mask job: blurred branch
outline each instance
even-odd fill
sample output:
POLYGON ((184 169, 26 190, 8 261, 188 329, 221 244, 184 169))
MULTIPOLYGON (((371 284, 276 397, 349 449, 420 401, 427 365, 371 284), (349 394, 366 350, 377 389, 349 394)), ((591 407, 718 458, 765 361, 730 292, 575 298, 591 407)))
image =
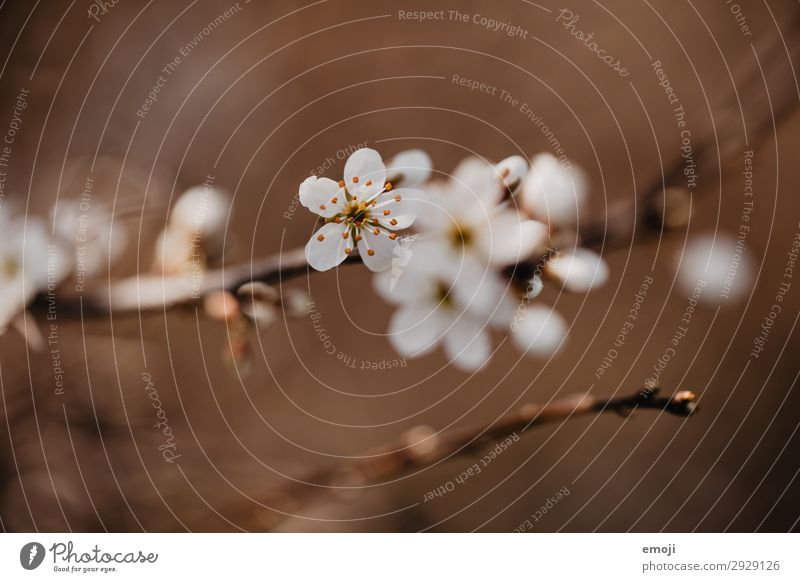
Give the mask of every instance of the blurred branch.
POLYGON ((580 416, 614 412, 626 417, 638 409, 654 410, 685 417, 697 412, 695 393, 688 391, 681 391, 670 397, 659 396, 658 389, 644 389, 629 396, 607 399, 598 398, 588 394, 573 395, 542 404, 527 404, 492 424, 438 433, 428 427, 417 427, 405 433, 399 441, 376 448, 361 458, 319 471, 305 478, 271 490, 256 498, 237 502, 212 516, 206 515, 186 524, 192 530, 219 530, 222 519, 233 527, 257 530, 271 530, 319 497, 338 491, 359 490, 366 486, 380 484, 408 473, 440 462, 474 454, 487 445, 535 427, 580 416))

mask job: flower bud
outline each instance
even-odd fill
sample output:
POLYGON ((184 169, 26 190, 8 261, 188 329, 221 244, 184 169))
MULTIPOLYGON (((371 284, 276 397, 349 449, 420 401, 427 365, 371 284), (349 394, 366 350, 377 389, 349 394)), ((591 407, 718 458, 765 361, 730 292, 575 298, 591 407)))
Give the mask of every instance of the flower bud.
POLYGON ((567 326, 565 321, 555 310, 539 305, 534 305, 526 309, 512 325, 512 331, 511 338, 517 347, 528 354, 542 357, 551 355, 560 350, 567 333, 567 326))

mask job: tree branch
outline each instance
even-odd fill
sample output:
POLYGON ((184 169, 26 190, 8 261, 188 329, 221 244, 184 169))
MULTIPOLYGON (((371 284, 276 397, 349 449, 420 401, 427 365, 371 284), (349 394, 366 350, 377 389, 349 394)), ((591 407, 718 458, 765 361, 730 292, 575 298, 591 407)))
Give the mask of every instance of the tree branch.
POLYGON ((697 412, 695 393, 683 390, 670 397, 659 396, 658 389, 643 389, 635 394, 617 398, 603 399, 587 394, 572 395, 543 404, 527 404, 491 424, 438 433, 427 427, 417 427, 405 433, 398 441, 373 449, 361 458, 318 471, 306 477, 272 489, 254 499, 240 500, 216 513, 218 517, 205 514, 186 524, 194 530, 218 530, 223 519, 232 527, 261 530, 271 530, 313 501, 328 493, 380 484, 408 473, 437 463, 471 455, 487 445, 516 434, 524 433, 532 428, 581 416, 614 412, 626 417, 636 410, 643 409, 665 412, 672 415, 687 417, 697 412))

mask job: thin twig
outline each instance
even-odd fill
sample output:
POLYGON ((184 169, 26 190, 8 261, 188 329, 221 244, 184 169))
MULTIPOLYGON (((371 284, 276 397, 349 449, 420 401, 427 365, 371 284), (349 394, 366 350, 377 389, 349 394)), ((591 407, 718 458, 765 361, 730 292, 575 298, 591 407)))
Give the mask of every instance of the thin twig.
POLYGON ((303 508, 324 495, 336 492, 359 490, 371 485, 379 485, 413 471, 441 462, 474 454, 487 445, 545 424, 568 420, 580 416, 613 412, 626 417, 636 410, 641 409, 660 411, 679 416, 689 416, 697 411, 695 394, 688 391, 681 391, 670 397, 659 396, 658 389, 644 389, 632 395, 609 399, 598 398, 589 394, 572 395, 543 404, 528 404, 490 424, 438 433, 426 427, 418 427, 405 433, 399 441, 380 446, 358 459, 320 470, 309 476, 269 490, 254 499, 240 500, 218 511, 219 519, 206 514, 187 524, 194 529, 218 529, 222 518, 237 527, 246 529, 271 530, 303 508))

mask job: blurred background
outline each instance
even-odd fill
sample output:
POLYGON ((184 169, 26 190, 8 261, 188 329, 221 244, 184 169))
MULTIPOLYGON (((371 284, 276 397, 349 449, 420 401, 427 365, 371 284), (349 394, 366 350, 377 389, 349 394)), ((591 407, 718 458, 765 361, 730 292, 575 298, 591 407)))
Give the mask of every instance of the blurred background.
MULTIPOLYGON (((601 220, 614 208, 659 185, 667 169, 680 162, 687 136, 695 152, 710 152, 691 192, 692 217, 688 226, 657 234, 641 230, 602 248, 612 274, 607 286, 588 295, 543 294, 572 323, 567 348, 550 361, 526 357, 504 344, 483 372, 470 376, 447 366, 441 351, 391 367, 397 357, 384 336, 392 309, 373 293, 367 269, 347 268, 282 283, 311 293, 335 353, 321 343, 310 317, 290 318, 251 338, 253 365, 248 374, 231 374, 222 356, 230 331, 192 309, 109 319, 59 317, 56 338, 41 352, 32 351, 13 330, 0 337, 0 527, 6 531, 157 531, 262 529, 259 494, 390 441, 419 424, 444 429, 490 423, 517 405, 585 391, 602 397, 635 391, 646 382, 681 324, 691 291, 681 286, 675 268, 694 235, 728 233, 735 238, 747 212, 744 252, 752 277, 741 272, 732 297, 699 305, 677 350, 657 379, 666 392, 690 388, 700 395, 701 414, 687 419, 641 411, 628 418, 611 415, 578 418, 529 431, 476 476, 428 502, 424 494, 453 480, 478 460, 466 456, 348 494, 326 495, 294 508, 271 528, 286 531, 512 531, 529 519, 535 531, 796 531, 800 514, 797 365, 799 289, 792 283, 758 358, 750 354, 791 263, 792 244, 800 229, 797 87, 793 54, 800 18, 797 2, 571 2, 569 15, 549 0, 364 2, 329 0, 308 3, 204 0, 33 3, 9 0, 1 6, 0 133, 7 136, 22 91, 26 100, 10 148, 1 204, 45 217, 56 199, 79 198, 92 178, 91 204, 106 206, 130 242, 124 259, 85 288, 102 291, 114 279, 149 269, 155 239, 177 194, 209 178, 233 195, 226 263, 236 264, 304 245, 316 225, 313 216, 293 202, 300 181, 325 164, 325 175, 338 179, 350 148, 376 147, 386 157, 415 146, 430 151, 436 170, 447 173, 470 152, 492 159, 552 151, 555 138, 571 162, 585 168, 592 182, 591 218, 601 220), (174 460, 167 463, 150 394, 154 388, 174 436, 174 460), (625 345, 613 344, 647 276, 653 279, 625 345), (252 507, 246 519, 226 519, 225 506, 252 507), (498 90, 471 90, 454 81, 454 74, 498 90), (604 63, 594 49, 619 61, 625 74, 604 63), (421 22, 408 14, 432 10, 441 15, 421 22), (63 371, 63 387, 56 384, 53 349, 63 371), (678 127, 674 108, 684 109, 686 127, 678 127), (660 67, 678 101, 671 103, 660 67), (745 197, 746 179, 752 179, 753 197, 745 197), (613 348, 613 363, 597 374, 613 348), (530 120, 534 113, 553 133, 530 120)), ((50 325, 41 313, 34 320, 46 336, 50 325)))

